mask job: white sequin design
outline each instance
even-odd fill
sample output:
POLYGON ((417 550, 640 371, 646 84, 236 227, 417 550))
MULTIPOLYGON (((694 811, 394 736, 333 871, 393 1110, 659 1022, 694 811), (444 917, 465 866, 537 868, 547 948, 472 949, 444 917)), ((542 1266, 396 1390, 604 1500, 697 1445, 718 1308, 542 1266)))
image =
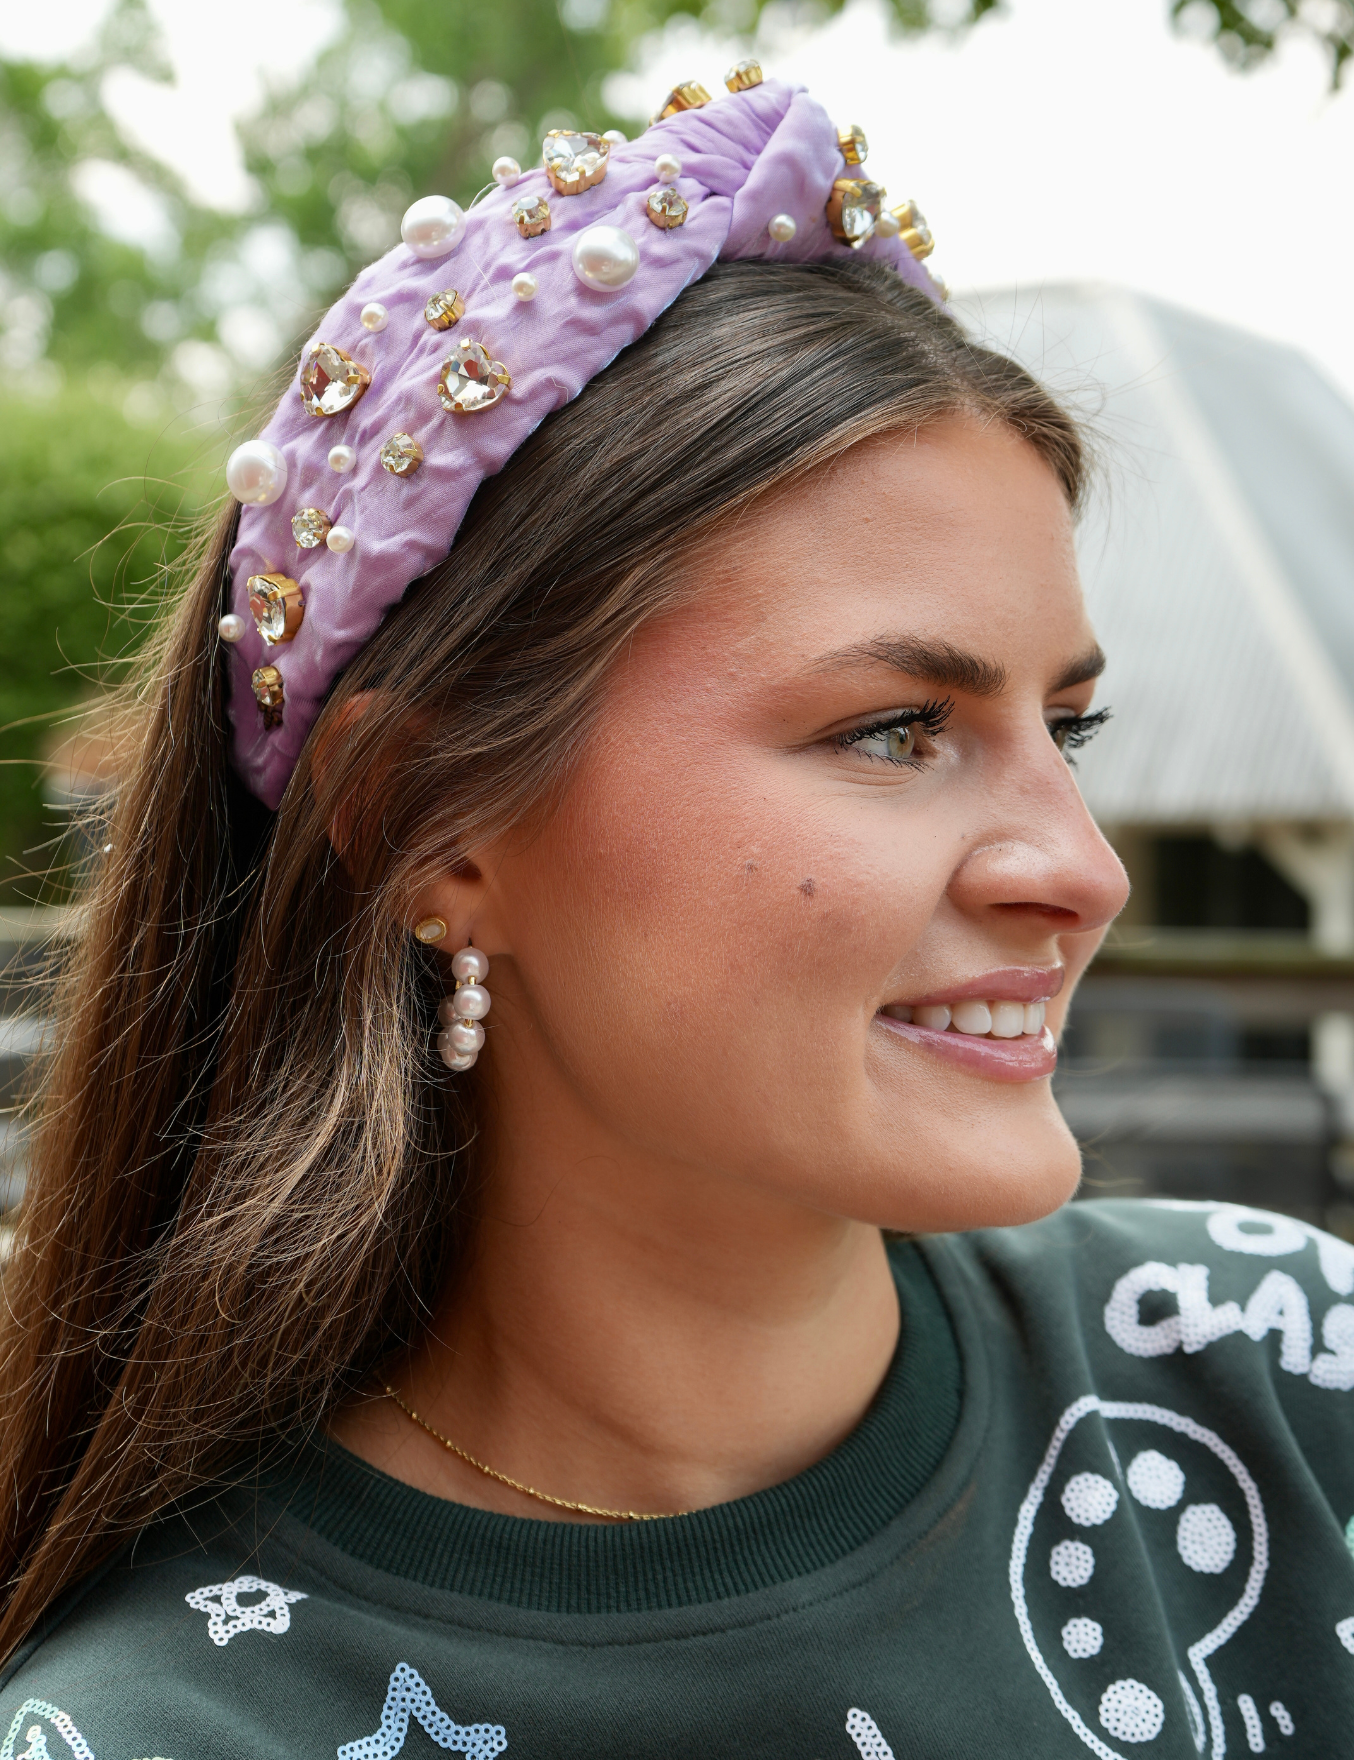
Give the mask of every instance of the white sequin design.
POLYGON ((1292 1736, 1296 1730, 1292 1717, 1281 1701, 1275 1700, 1269 1705, 1269 1713, 1284 1736, 1292 1736))
POLYGON ((1237 1695, 1237 1704, 1242 1717, 1245 1729, 1248 1747, 1252 1753, 1262 1753, 1267 1750, 1260 1716, 1252 1695, 1245 1693, 1237 1695))
POLYGON ((34 1716, 44 1719, 55 1728, 76 1760, 96 1760, 93 1751, 68 1714, 51 1704, 35 1697, 24 1701, 15 1714, 0 1750, 0 1760, 51 1760, 42 1726, 31 1723, 34 1716), (22 1732, 27 1746, 16 1755, 16 1744, 22 1732))
POLYGON ((1065 1513, 1077 1525, 1083 1527, 1098 1526, 1109 1520, 1118 1506, 1119 1492, 1109 1480, 1097 1473, 1083 1472, 1073 1476, 1064 1488, 1061 1500, 1065 1513))
MULTIPOLYGON (((508 1746, 505 1730, 500 1725, 478 1724, 463 1728, 440 1710, 429 1687, 415 1669, 401 1661, 391 1675, 378 1729, 373 1735, 339 1747, 336 1760, 391 1760, 402 1749, 411 1716, 437 1745, 465 1756, 465 1760, 492 1760, 508 1746)), ((885 1747, 886 1760, 894 1760, 885 1747)))
POLYGON ((1188 1568, 1200 1574, 1220 1574, 1229 1566, 1236 1552, 1236 1535, 1234 1526, 1225 1513, 1214 1503, 1190 1504, 1182 1513, 1177 1526, 1177 1552, 1188 1568))
POLYGON ((1126 1477, 1129 1488, 1136 1500, 1145 1507, 1158 1511, 1174 1508, 1183 1494, 1186 1477, 1177 1462, 1150 1448, 1135 1455, 1128 1468, 1126 1477))
POLYGON ((1070 1657, 1080 1660, 1089 1658, 1099 1654, 1103 1646, 1103 1629, 1097 1621, 1084 1617, 1075 1617, 1065 1622, 1060 1634, 1064 1649, 1070 1657))
MULTIPOLYGON (((1026 1598, 1025 1573, 1036 1519, 1070 1433, 1087 1417, 1097 1413, 1105 1420, 1132 1420, 1158 1424, 1203 1446, 1226 1467, 1245 1502, 1250 1525, 1251 1560, 1242 1594, 1212 1629, 1187 1647, 1187 1655, 1204 1697, 1215 1760, 1227 1751, 1219 1696, 1209 1668, 1209 1658, 1231 1638, 1257 1606, 1268 1566, 1268 1531, 1262 1503, 1253 1478, 1238 1456, 1217 1434, 1184 1415, 1147 1403, 1108 1401, 1089 1393, 1064 1411, 1018 1514, 1009 1566, 1010 1593, 1022 1639, 1059 1712, 1098 1760, 1127 1760, 1095 1733, 1068 1699, 1039 1647, 1026 1598)), ((1154 1739, 1164 1721, 1165 1707, 1159 1696, 1146 1684, 1127 1677, 1110 1683, 1102 1695, 1097 1713, 1103 1730, 1121 1742, 1137 1744, 1154 1739)), ((1216 1505, 1194 1504, 1181 1515, 1188 1545, 1195 1548, 1194 1569, 1218 1570, 1225 1537, 1211 1515, 1190 1513, 1212 1511, 1225 1522, 1234 1553, 1237 1539, 1229 1521, 1216 1505)), ((1139 1482, 1149 1495, 1138 1499, 1151 1508, 1151 1499, 1175 1490, 1174 1464, 1164 1456, 1139 1466, 1153 1450, 1134 1457, 1139 1482)), ((1083 1541, 1065 1541, 1053 1546, 1049 1570, 1059 1585, 1074 1586, 1079 1580, 1067 1565, 1085 1551, 1094 1567, 1093 1554, 1083 1541)), ((1190 1722, 1201 1752, 1205 1736, 1202 1714, 1196 1731, 1192 1712, 1190 1722)), ((1340 1639, 1354 1653, 1353 1618, 1340 1639)), ((1189 1563, 1177 1527, 1177 1546, 1185 1563, 1189 1563)), ((1182 1676, 1187 1708, 1194 1697, 1182 1676)), ((1081 1508, 1080 1492, 1073 1502, 1081 1508)))
POLYGON ((873 1718, 860 1709, 853 1708, 848 1713, 845 1727, 863 1760, 895 1760, 893 1750, 880 1731, 873 1718))
POLYGON ((1091 1580, 1095 1566, 1094 1553, 1088 1545, 1079 1541, 1062 1541, 1053 1546, 1050 1556, 1050 1574, 1059 1587, 1074 1588, 1083 1586, 1091 1580))
POLYGON ((308 1598, 303 1592, 291 1590, 252 1575, 242 1575, 229 1582, 196 1589, 185 1596, 186 1603, 195 1610, 208 1614, 208 1634, 213 1644, 224 1647, 235 1636, 245 1631, 257 1630, 276 1635, 284 1634, 290 1627, 290 1605, 308 1598), (261 1594, 262 1600, 241 1606, 239 1596, 261 1594))

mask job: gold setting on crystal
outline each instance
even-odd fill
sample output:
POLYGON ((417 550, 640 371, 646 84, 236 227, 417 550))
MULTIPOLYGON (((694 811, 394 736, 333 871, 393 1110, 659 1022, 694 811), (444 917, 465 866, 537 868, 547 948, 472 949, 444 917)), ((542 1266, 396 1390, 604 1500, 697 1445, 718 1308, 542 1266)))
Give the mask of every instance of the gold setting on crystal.
POLYGON ((838 131, 838 141, 841 152, 848 165, 857 166, 864 163, 868 154, 868 142, 864 130, 857 124, 852 124, 838 131))
POLYGON ((930 255, 935 247, 934 238, 924 217, 914 201, 907 201, 890 210, 901 227, 900 236, 916 260, 921 261, 930 255))
POLYGON ((311 346, 303 362, 300 378, 300 393, 304 407, 311 416, 325 418, 344 413, 360 399, 371 383, 371 373, 339 347, 317 340, 311 346))
POLYGON ((684 224, 689 213, 688 204, 672 186, 661 186, 649 193, 646 203, 646 215, 650 222, 660 229, 673 229, 684 224))
POLYGON ((566 196, 576 195, 601 183, 607 174, 611 143, 602 135, 589 132, 556 129, 547 132, 542 143, 542 162, 552 187, 560 194, 566 196))
POLYGON ((521 197, 511 205, 511 215, 521 236, 527 238, 539 236, 551 229, 552 217, 547 199, 539 194, 521 197))
POLYGON ((418 470, 424 460, 424 455, 421 446, 410 434, 401 431, 394 434, 382 445, 379 455, 380 464, 388 473, 398 478, 408 478, 418 470))
POLYGON ((441 331, 448 329, 463 316, 465 309, 465 300, 454 288, 433 293, 425 303, 423 314, 425 322, 434 330, 441 331))
POLYGON ((724 83, 731 94, 751 89, 763 83, 764 75, 760 63, 755 59, 745 59, 734 64, 724 76, 724 83))
POLYGON ((325 541, 332 527, 332 522, 326 513, 316 507, 303 507, 294 514, 290 523, 295 541, 299 548, 308 549, 316 548, 325 541))
POLYGON ((678 83, 668 94, 651 120, 651 125, 666 118, 686 110, 703 107, 712 102, 711 94, 696 79, 678 83))
POLYGON ((259 633, 268 646, 292 641, 301 625, 304 614, 304 602, 301 588, 298 582, 282 574, 257 574, 249 577, 247 583, 249 608, 259 633))
POLYGON ((472 338, 462 338, 457 345, 457 352, 444 363, 437 382, 438 397, 444 408, 451 413, 479 413, 496 405, 511 387, 511 377, 503 363, 492 359, 483 345, 472 338))
POLYGON ((857 249, 872 236, 885 200, 885 190, 867 179, 844 179, 835 180, 826 208, 827 222, 836 239, 857 249))
POLYGON ((266 665, 253 671, 251 678, 251 688, 261 712, 264 728, 273 728, 282 725, 284 701, 284 687, 282 675, 276 666, 266 665))

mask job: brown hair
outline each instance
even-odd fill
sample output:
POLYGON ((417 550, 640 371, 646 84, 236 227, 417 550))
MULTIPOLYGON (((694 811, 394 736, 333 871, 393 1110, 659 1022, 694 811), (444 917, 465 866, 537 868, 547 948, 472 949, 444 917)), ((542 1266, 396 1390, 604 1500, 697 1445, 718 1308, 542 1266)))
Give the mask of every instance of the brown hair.
POLYGON ((465 1248, 474 1215, 475 1077, 449 1081, 431 1049, 440 987, 432 958, 402 926, 412 892, 466 848, 547 804, 583 738, 611 658, 641 622, 672 601, 682 546, 772 487, 833 458, 863 438, 963 412, 1009 425, 1038 450, 1076 504, 1084 467, 1074 422, 1014 363, 970 344, 950 318, 883 266, 848 262, 718 265, 480 488, 448 560, 414 586, 338 683, 275 816, 247 796, 228 768, 218 621, 234 511, 224 512, 147 656, 136 691, 145 732, 113 814, 110 852, 91 885, 56 1003, 56 1048, 34 1104, 28 1194, 7 1275, 0 1381, 0 1577, 7 1582, 0 1655, 15 1647, 60 1593, 155 1515, 278 1438, 314 1427, 390 1351, 414 1336, 465 1248), (338 803, 357 802, 358 844, 339 863, 327 835, 338 803), (335 751, 321 785, 310 763, 318 739, 335 751), (374 692, 364 715, 340 713, 356 691, 374 692))

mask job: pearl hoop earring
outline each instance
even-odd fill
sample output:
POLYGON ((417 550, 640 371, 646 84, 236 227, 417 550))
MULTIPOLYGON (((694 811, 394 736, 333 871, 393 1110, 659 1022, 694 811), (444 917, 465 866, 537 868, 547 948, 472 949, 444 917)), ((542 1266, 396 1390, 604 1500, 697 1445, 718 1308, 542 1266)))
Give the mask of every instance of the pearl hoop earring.
POLYGON ((453 955, 452 969, 456 982, 454 995, 444 999, 439 1006, 439 1019, 445 1024, 435 1044, 445 1066, 456 1073, 472 1068, 485 1041, 485 1028, 480 1024, 491 1008, 491 998, 484 984, 489 972, 488 957, 471 945, 453 955))

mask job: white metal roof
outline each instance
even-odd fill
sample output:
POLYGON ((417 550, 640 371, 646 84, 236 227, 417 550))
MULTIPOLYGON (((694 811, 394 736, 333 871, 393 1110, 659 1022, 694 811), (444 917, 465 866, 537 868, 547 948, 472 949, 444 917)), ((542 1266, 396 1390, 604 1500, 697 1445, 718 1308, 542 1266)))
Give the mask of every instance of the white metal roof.
POLYGON ((1110 663, 1096 701, 1113 705, 1114 721, 1079 758, 1080 782, 1093 811, 1105 822, 1150 823, 1354 819, 1354 411, 1303 354, 1117 287, 1070 285, 974 294, 955 303, 974 334, 1020 359, 1092 423, 1101 460, 1100 478, 1082 524, 1080 548, 1089 606, 1110 663))

